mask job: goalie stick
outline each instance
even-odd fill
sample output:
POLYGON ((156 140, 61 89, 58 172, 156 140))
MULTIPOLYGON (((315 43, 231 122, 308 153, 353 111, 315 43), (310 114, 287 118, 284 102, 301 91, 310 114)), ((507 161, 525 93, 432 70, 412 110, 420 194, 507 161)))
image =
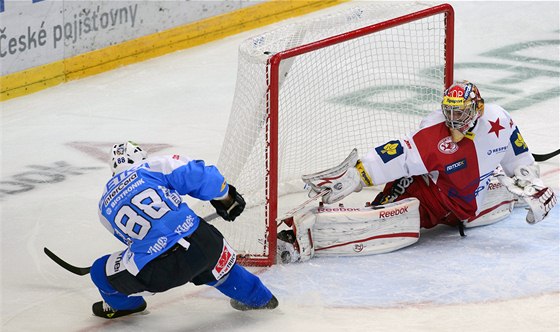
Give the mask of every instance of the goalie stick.
POLYGON ((310 203, 323 196, 327 194, 330 190, 331 189, 325 189, 311 197, 307 200, 289 211, 282 217, 277 219, 278 226, 284 222, 286 220, 294 216, 294 214, 295 214, 306 206, 310 203))
POLYGON ((556 149, 558 150, 545 154, 532 154, 535 160, 535 161, 540 162, 548 160, 560 154, 560 149, 556 149))

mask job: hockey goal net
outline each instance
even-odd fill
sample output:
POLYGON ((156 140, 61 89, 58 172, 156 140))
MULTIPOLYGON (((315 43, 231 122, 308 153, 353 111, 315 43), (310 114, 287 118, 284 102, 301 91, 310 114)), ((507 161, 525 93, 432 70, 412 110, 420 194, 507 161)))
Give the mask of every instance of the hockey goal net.
POLYGON ((452 83, 453 35, 453 8, 446 4, 431 7, 421 4, 369 4, 291 24, 246 40, 240 45, 237 83, 227 131, 217 165, 228 181, 237 187, 247 201, 246 211, 233 224, 220 220, 213 222, 238 252, 242 264, 263 266, 275 264, 277 219, 307 198, 300 176, 338 165, 354 147, 362 154, 371 148, 417 128, 420 118, 438 108, 444 88, 452 83))

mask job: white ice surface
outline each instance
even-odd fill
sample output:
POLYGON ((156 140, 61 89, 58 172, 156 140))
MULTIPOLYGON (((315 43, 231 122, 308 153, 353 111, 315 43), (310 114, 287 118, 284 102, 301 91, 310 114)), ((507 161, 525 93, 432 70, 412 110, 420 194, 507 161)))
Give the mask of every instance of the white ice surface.
MULTIPOLYGON (((558 331, 560 327, 559 210, 557 206, 546 220, 536 225, 525 224, 523 210, 516 210, 508 220, 486 227, 467 230, 467 238, 460 238, 456 230, 445 227, 424 231, 416 245, 390 254, 358 258, 315 259, 308 263, 253 269, 280 299, 280 308, 271 312, 238 312, 229 307, 228 300, 212 288, 188 285, 148 298, 148 313, 109 322, 90 315, 90 305, 101 298, 88 277, 79 277, 62 270, 41 252, 45 245, 71 263, 87 267, 98 257, 122 247, 97 221, 96 205, 109 171, 103 157, 111 143, 131 138, 161 153, 180 153, 216 163, 226 127, 236 79, 237 44, 245 38, 271 28, 265 27, 215 42, 56 87, 1 103, 0 253, 1 257, 1 331, 288 331, 558 331)), ((456 11, 455 78, 467 78, 478 83, 487 101, 497 101, 504 105, 522 105, 511 112, 534 153, 544 153, 560 148, 560 99, 559 2, 453 2, 456 11), (482 54, 510 45, 523 45, 511 53, 519 57, 505 59, 482 54)), ((560 168, 558 157, 541 164, 543 180, 558 193, 560 168)))

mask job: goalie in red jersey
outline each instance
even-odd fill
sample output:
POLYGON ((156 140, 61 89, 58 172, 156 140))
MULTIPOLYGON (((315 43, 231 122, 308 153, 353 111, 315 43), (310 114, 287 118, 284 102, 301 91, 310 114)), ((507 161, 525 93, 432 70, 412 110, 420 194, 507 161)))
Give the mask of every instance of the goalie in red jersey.
POLYGON ((360 159, 355 149, 342 164, 327 170, 301 177, 310 189, 310 196, 326 192, 322 197, 323 203, 330 204, 338 202, 352 193, 361 191, 363 187, 385 184, 383 191, 379 193, 370 206, 361 208, 345 208, 315 207, 298 212, 286 222, 292 228, 279 233, 279 252, 285 262, 304 261, 316 255, 334 256, 381 253, 393 251, 418 241, 420 228, 430 228, 442 224, 459 227, 462 236, 465 228, 491 224, 503 219, 510 214, 516 201, 523 201, 528 207, 526 222, 533 224, 543 220, 556 203, 556 195, 539 179, 539 169, 510 114, 498 105, 485 104, 477 87, 468 81, 456 82, 445 91, 440 109, 423 119, 419 129, 399 139, 393 140, 369 150, 360 159))

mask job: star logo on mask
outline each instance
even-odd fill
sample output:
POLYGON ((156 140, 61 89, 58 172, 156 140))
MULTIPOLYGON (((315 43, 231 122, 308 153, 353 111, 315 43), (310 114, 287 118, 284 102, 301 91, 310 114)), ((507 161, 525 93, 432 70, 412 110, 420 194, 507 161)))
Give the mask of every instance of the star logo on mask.
POLYGON ((491 128, 488 133, 495 133, 498 138, 499 138, 499 131, 506 128, 500 125, 500 120, 498 117, 497 120, 494 122, 489 120, 489 122, 491 126, 491 128))

